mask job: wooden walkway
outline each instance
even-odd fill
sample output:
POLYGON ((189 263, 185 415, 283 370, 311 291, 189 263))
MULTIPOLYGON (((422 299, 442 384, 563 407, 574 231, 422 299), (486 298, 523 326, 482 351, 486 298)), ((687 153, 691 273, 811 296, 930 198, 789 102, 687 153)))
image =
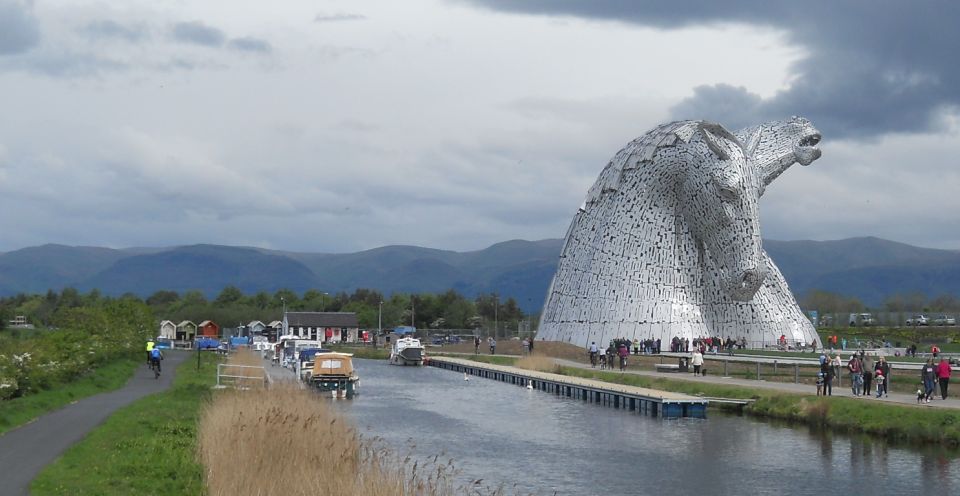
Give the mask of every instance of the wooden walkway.
POLYGON ((655 417, 674 418, 684 417, 705 418, 708 399, 689 395, 605 382, 594 380, 478 362, 448 357, 431 357, 428 364, 431 366, 535 389, 561 396, 637 412, 655 417))

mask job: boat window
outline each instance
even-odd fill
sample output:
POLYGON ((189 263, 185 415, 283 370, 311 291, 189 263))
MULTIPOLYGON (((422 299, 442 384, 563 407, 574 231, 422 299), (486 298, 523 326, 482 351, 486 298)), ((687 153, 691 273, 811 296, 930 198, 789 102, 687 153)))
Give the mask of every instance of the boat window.
POLYGON ((343 361, 339 360, 331 360, 327 359, 329 360, 323 360, 321 363, 321 368, 340 368, 343 361))

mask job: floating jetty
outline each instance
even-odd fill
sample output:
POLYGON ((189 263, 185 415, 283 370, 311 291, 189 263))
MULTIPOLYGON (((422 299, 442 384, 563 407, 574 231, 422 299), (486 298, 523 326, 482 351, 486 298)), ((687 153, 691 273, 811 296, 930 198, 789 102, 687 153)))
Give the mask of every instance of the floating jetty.
POLYGON ((705 418, 708 399, 684 394, 661 391, 639 387, 615 384, 594 380, 503 366, 447 357, 431 357, 429 365, 435 367, 539 390, 559 396, 590 402, 647 415, 654 417, 671 418, 691 417, 696 418, 705 418))

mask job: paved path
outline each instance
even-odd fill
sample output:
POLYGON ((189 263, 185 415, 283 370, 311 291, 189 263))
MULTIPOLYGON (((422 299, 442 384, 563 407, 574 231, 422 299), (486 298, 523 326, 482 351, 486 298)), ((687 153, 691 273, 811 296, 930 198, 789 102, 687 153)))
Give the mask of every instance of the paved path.
MULTIPOLYGON (((807 384, 798 384, 790 382, 772 382, 728 377, 712 374, 705 376, 695 376, 691 373, 668 372, 667 373, 641 369, 631 369, 628 365, 627 373, 651 377, 709 383, 714 384, 780 391, 799 394, 815 394, 815 386, 807 384)), ((871 401, 895 403, 920 407, 955 408, 960 410, 960 385, 952 381, 951 390, 953 396, 943 400, 939 399, 939 387, 935 388, 936 399, 918 406, 915 394, 893 393, 886 397, 878 399, 873 395, 869 397, 861 396, 862 401, 871 401)), ((905 375, 897 375, 894 370, 893 381, 911 381, 909 382, 919 384, 919 373, 915 371, 904 372, 905 375)), ((851 389, 847 387, 839 387, 835 385, 833 389, 833 395, 854 398, 851 389)), ((568 360, 556 360, 566 366, 585 368, 590 368, 590 365, 568 360)), ((960 383, 960 375, 955 374, 953 379, 960 383)))
POLYGON ((58 457, 73 444, 86 436, 88 432, 100 424, 116 410, 148 395, 166 390, 171 385, 175 366, 192 354, 186 352, 167 352, 163 364, 163 373, 159 379, 154 379, 154 375, 145 365, 138 367, 130 381, 121 389, 85 398, 56 411, 44 415, 30 423, 8 432, 0 437, 0 493, 7 495, 28 494, 29 484, 42 469, 58 457))

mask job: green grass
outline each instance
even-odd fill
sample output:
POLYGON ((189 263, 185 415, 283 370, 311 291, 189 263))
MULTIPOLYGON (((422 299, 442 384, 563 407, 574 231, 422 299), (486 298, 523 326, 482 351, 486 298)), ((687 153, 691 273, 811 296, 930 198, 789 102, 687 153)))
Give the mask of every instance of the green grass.
POLYGON ((199 373, 194 360, 187 360, 178 367, 173 387, 168 391, 146 397, 118 411, 83 440, 72 447, 56 462, 45 468, 31 484, 31 494, 109 495, 204 495, 203 467, 197 459, 197 423, 201 408, 211 395, 211 386, 215 381, 216 362, 213 356, 205 357, 199 373))
POLYGON ((71 382, 21 397, 0 401, 0 434, 35 419, 44 414, 86 397, 100 393, 118 389, 127 383, 136 368, 143 365, 142 358, 138 354, 137 358, 120 359, 93 370, 91 373, 71 382))
MULTIPOLYGON (((727 386, 690 381, 683 381, 563 366, 558 369, 560 374, 614 383, 688 394, 694 396, 715 397, 756 400, 742 410, 747 414, 755 417, 779 419, 824 427, 841 432, 864 433, 883 437, 891 441, 916 444, 939 444, 951 447, 960 447, 960 411, 954 409, 926 408, 841 397, 821 397, 734 386, 727 386)), ((481 362, 512 366, 517 358, 485 355, 462 357, 481 362)))
POLYGON ((389 358, 390 350, 386 348, 376 348, 369 346, 332 345, 327 346, 332 350, 353 354, 355 358, 372 359, 385 359, 389 358))

